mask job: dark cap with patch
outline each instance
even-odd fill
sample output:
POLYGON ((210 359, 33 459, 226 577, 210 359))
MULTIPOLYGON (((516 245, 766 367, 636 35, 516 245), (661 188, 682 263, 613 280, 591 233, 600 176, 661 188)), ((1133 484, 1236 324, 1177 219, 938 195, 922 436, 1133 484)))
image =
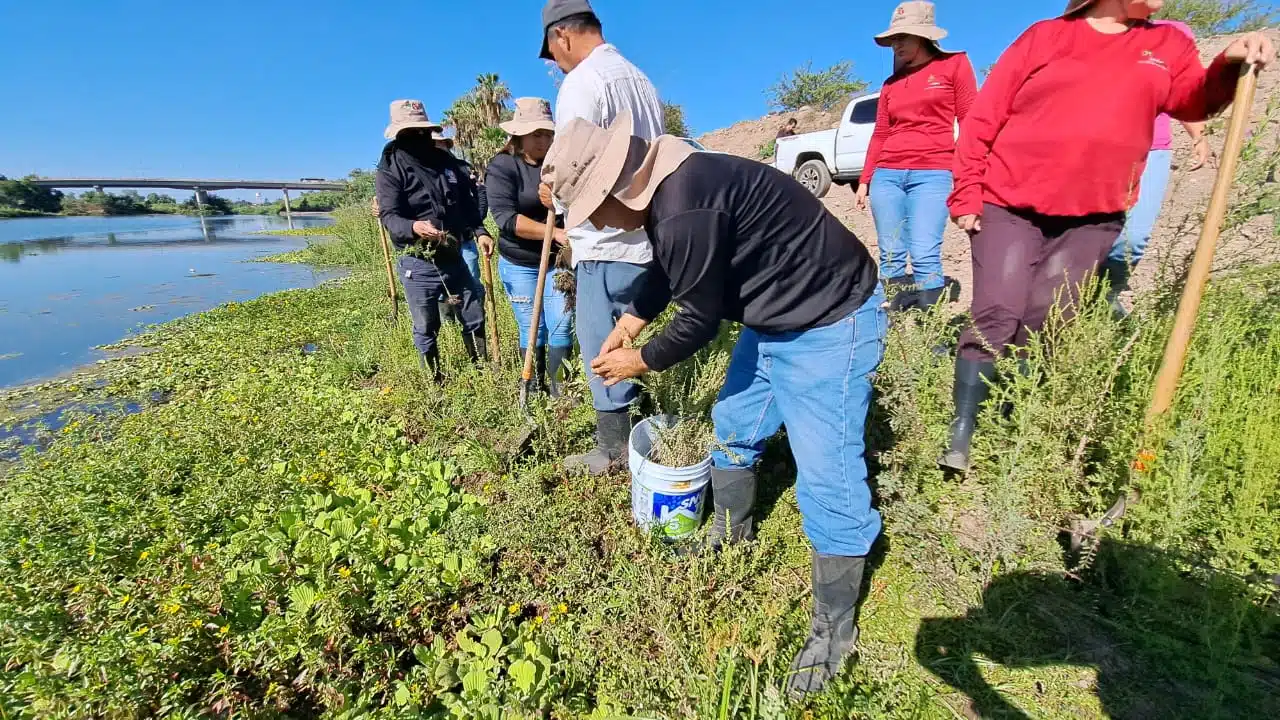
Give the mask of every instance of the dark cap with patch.
POLYGON ((594 10, 587 0, 548 0, 542 11, 542 23, 544 34, 540 58, 549 60, 554 59, 549 51, 548 38, 548 32, 552 26, 572 16, 584 14, 594 14, 594 10))

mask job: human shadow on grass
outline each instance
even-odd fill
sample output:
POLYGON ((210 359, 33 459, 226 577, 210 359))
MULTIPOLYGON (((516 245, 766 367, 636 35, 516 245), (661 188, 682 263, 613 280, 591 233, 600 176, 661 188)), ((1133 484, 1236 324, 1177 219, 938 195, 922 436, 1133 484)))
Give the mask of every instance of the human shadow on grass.
POLYGON ((915 646, 917 661, 944 682, 970 697, 969 714, 987 718, 1026 718, 1029 714, 984 679, 978 655, 1006 667, 1089 666, 1097 669, 1096 692, 1106 716, 1126 719, 1175 718, 1280 717, 1280 621, 1276 609, 1279 598, 1267 595, 1269 583, 1249 583, 1231 576, 1196 569, 1158 550, 1104 540, 1092 569, 1082 583, 1061 576, 1022 571, 998 578, 985 589, 981 605, 958 617, 924 619, 915 646))

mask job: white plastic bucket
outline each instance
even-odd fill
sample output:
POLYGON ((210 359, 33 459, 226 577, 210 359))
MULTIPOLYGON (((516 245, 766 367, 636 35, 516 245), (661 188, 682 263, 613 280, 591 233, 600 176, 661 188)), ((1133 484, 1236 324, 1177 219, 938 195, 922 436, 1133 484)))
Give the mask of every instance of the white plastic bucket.
POLYGON ((677 468, 668 467, 648 459, 656 437, 654 427, 671 427, 676 420, 666 415, 645 419, 633 428, 630 436, 628 461, 632 479, 632 507, 634 520, 640 527, 647 530, 658 527, 667 539, 680 539, 692 535, 701 524, 706 500, 706 489, 711 477, 712 460, 709 453, 703 461, 693 466, 677 468))

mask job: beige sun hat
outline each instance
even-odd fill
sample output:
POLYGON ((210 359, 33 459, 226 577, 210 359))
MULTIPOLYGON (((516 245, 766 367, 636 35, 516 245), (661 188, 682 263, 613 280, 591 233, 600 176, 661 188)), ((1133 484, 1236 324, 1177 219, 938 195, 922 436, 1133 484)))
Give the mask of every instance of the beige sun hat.
POLYGON ((442 141, 448 143, 449 147, 452 148, 455 142, 454 137, 445 134, 443 130, 431 130, 431 139, 434 141, 442 141))
POLYGON ((499 127, 513 137, 518 137, 530 134, 538 130, 555 131, 555 126, 549 101, 545 99, 534 97, 523 97, 515 100, 515 109, 513 118, 509 121, 500 123, 499 127))
POLYGON ((632 210, 645 210, 661 182, 696 152, 689 144, 674 136, 664 135, 648 143, 632 136, 633 126, 631 115, 624 111, 607 131, 577 117, 560 130, 543 163, 542 180, 551 186, 553 194, 567 208, 566 227, 577 227, 589 219, 610 194, 632 210))
POLYGON ((390 122, 383 134, 387 140, 393 139, 403 130, 414 128, 421 128, 436 132, 442 131, 442 126, 429 120, 421 101, 409 99, 394 100, 390 105, 390 122))
POLYGON ((892 37, 900 35, 910 35, 927 39, 942 52, 950 53, 938 47, 938 41, 948 36, 948 32, 936 25, 934 4, 925 0, 910 0, 897 6, 893 14, 889 28, 885 31, 875 36, 876 43, 887 48, 892 44, 892 37))

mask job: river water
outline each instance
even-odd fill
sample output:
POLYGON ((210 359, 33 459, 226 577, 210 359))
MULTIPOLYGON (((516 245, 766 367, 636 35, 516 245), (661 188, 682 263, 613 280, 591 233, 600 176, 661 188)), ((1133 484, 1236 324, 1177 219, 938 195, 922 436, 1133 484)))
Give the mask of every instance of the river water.
MULTIPOLYGON (((209 309, 229 301, 242 301, 283 289, 313 287, 336 274, 302 265, 251 261, 305 246, 305 239, 253 234, 260 231, 287 227, 283 217, 241 216, 201 219, 183 216, 137 216, 123 217, 27 218, 0 220, 0 387, 46 378, 103 357, 95 347, 116 342, 147 326, 209 309)), ((305 227, 331 224, 328 217, 295 216, 295 226, 305 227)))

